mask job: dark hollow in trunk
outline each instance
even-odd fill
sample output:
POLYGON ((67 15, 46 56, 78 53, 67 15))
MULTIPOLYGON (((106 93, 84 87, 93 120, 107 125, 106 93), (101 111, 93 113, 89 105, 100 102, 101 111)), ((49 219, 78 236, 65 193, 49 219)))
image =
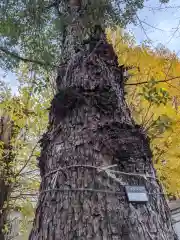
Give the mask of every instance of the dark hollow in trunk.
POLYGON ((124 98, 124 86, 122 69, 118 67, 117 59, 111 45, 103 40, 92 52, 80 51, 69 61, 64 70, 64 75, 59 77, 57 81, 59 90, 52 102, 49 119, 49 127, 41 142, 42 150, 39 163, 42 180, 34 224, 30 235, 29 240, 113 240, 175 240, 175 235, 171 223, 170 212, 157 179, 152 163, 152 156, 149 144, 149 140, 140 127, 134 123, 124 98), (149 200, 147 204, 128 203, 124 189, 125 185, 144 185, 149 193, 149 200), (141 176, 129 175, 106 171, 98 169, 106 166, 116 165, 113 170, 129 173, 147 174, 152 177, 146 179, 141 176))

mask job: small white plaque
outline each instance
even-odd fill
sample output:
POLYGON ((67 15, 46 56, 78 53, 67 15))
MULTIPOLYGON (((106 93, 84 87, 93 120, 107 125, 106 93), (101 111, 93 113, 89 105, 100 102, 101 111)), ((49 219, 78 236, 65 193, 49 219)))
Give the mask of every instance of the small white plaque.
POLYGON ((148 195, 145 187, 143 186, 125 186, 125 188, 129 203, 130 202, 148 202, 148 195))

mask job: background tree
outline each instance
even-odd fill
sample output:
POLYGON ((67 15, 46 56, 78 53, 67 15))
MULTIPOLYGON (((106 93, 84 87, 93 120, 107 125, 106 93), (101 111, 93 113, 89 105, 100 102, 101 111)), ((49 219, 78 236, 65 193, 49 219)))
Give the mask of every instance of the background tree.
MULTIPOLYGON (((12 149, 10 141, 13 135, 13 127, 12 122, 10 122, 9 116, 5 113, 1 112, 1 116, 0 121, 1 119, 0 130, 1 130, 0 143, 1 147, 0 151, 1 159, 0 182, 0 208, 1 212, 0 219, 0 238, 3 240, 4 238, 4 231, 3 233, 4 227, 5 222, 6 224, 7 214, 7 210, 4 206, 7 201, 8 201, 9 195, 9 190, 10 186, 9 177, 11 176, 11 172, 9 166, 11 164, 13 157, 12 149)), ((10 95, 8 87, 2 83, 2 89, 6 91, 1 96, 1 100, 5 98, 10 95)))
POLYGON ((2 88, 0 92, 1 98, 0 108, 2 113, 1 130, 1 163, 0 176, 6 187, 6 191, 1 188, 1 197, 2 201, 1 206, 1 240, 5 235, 7 239, 9 239, 23 233, 30 220, 32 221, 35 205, 37 201, 37 193, 39 186, 39 171, 37 168, 37 163, 36 158, 39 154, 39 138, 45 130, 47 123, 47 110, 51 98, 52 90, 48 83, 45 87, 47 80, 47 74, 41 74, 41 83, 38 84, 38 75, 40 71, 35 72, 25 64, 18 69, 19 73, 17 73, 20 85, 19 89, 18 96, 13 96, 7 87, 2 81, 2 88), (11 228, 14 224, 14 222, 19 222, 20 231, 11 228), (20 214, 18 218, 14 213, 18 211, 20 214), (43 75, 44 77, 44 86, 43 83, 43 75))

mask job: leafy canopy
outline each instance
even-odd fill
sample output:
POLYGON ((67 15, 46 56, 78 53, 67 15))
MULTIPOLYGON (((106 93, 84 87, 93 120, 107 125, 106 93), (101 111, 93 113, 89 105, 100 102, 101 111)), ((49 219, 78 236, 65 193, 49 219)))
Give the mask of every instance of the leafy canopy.
MULTIPOLYGON (((73 21, 70 9, 70 3, 74 1, 66 0, 27 0, 29 1, 20 0, 16 1, 12 0, 1 0, 0 17, 0 50, 1 54, 0 63, 3 68, 11 69, 15 66, 17 67, 20 60, 24 60, 26 62, 33 62, 37 64, 42 65, 47 69, 47 66, 51 68, 59 64, 59 60, 62 52, 64 37, 66 37, 66 28, 73 21)), ((126 0, 122 1, 118 0, 82 0, 80 1, 76 1, 81 3, 81 11, 80 16, 82 25, 85 30, 83 38, 90 33, 95 24, 100 24, 105 27, 119 25, 124 28, 127 24, 136 22, 136 14, 137 10, 143 8, 144 0, 126 0)))

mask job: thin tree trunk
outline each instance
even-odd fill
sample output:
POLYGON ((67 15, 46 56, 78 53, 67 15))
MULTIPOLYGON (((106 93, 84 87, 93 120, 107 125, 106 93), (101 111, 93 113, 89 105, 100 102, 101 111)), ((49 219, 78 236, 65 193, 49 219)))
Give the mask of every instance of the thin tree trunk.
POLYGON ((4 240, 7 233, 8 232, 4 232, 4 228, 7 223, 7 213, 8 215, 7 207, 7 203, 9 198, 10 192, 10 185, 8 181, 8 179, 12 174, 10 166, 9 168, 9 164, 12 160, 12 156, 11 147, 10 141, 12 136, 12 123, 9 118, 7 114, 0 116, 0 136, 1 148, 0 169, 0 240, 4 240))
POLYGON ((1 179, 0 182, 0 240, 4 240, 5 238, 5 234, 4 229, 5 225, 7 222, 7 211, 4 207, 4 204, 7 202, 8 198, 9 189, 6 185, 4 181, 4 180, 1 179))
POLYGON ((59 76, 58 87, 59 91, 52 101, 49 120, 49 128, 42 140, 42 150, 39 163, 42 180, 37 208, 33 228, 29 240, 113 240, 175 240, 175 236, 171 222, 170 212, 155 173, 152 163, 152 156, 147 136, 142 131, 141 127, 135 124, 127 107, 124 96, 124 86, 122 69, 118 67, 117 59, 112 48, 106 41, 102 39, 92 51, 82 51, 76 54, 66 65, 63 78, 59 76), (128 203, 124 188, 127 185, 144 185, 149 193, 149 201, 145 203, 128 203), (114 173, 98 169, 117 164, 113 169, 127 174, 114 173), (145 178, 141 175, 137 176, 130 173, 149 174, 150 178, 145 178))

